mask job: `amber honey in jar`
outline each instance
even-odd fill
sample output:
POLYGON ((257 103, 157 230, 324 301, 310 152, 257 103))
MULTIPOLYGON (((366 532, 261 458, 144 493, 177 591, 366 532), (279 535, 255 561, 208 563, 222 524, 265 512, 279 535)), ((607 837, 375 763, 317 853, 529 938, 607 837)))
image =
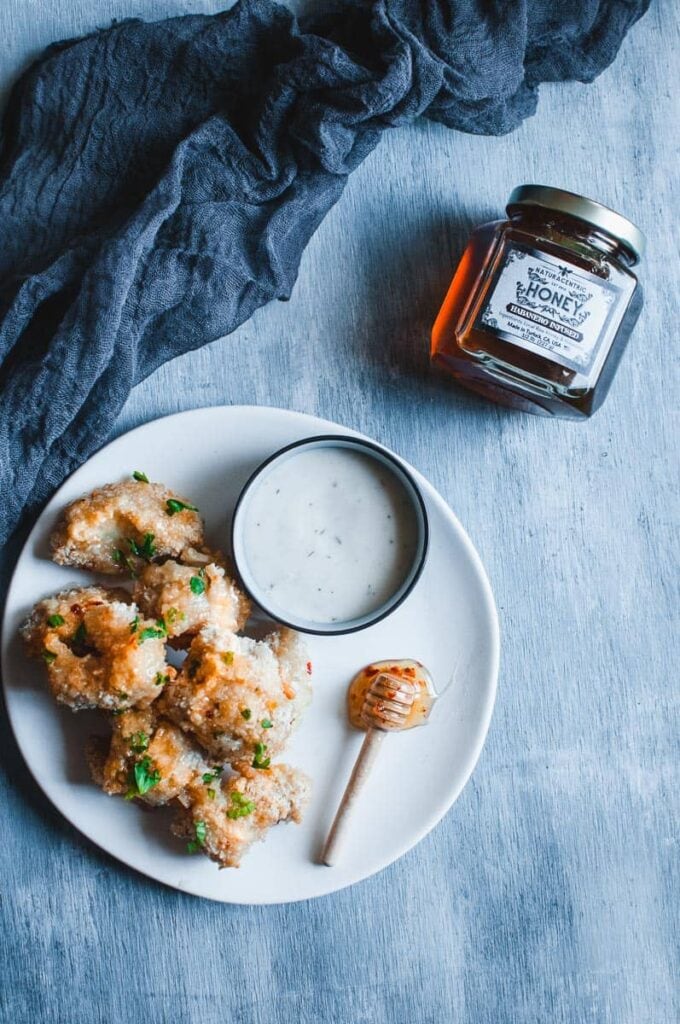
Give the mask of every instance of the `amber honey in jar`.
POLYGON ((632 222, 599 203, 570 192, 540 185, 523 185, 512 191, 507 207, 507 219, 481 225, 471 235, 432 331, 432 362, 450 373, 459 383, 494 400, 530 412, 577 418, 589 417, 603 402, 642 306, 642 291, 633 269, 644 252, 645 236, 632 222))

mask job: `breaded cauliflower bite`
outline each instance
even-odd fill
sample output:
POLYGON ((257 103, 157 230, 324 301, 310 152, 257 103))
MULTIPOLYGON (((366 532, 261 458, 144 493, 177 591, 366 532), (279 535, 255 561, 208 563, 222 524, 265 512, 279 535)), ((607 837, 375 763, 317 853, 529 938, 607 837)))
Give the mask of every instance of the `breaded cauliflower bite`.
POLYGON ((280 630, 262 642, 207 626, 194 640, 179 674, 164 690, 161 703, 163 713, 186 731, 191 732, 212 757, 234 763, 244 761, 268 763, 271 757, 282 749, 310 700, 311 691, 306 650, 300 636, 291 630, 280 630))
POLYGON ((52 559, 59 564, 73 566, 109 575, 136 576, 146 563, 157 558, 178 557, 185 548, 202 546, 203 540, 203 523, 194 505, 159 483, 148 483, 145 478, 106 485, 71 503, 66 509, 51 538, 52 559))
POLYGON ((166 625, 169 637, 174 646, 188 646, 193 636, 206 626, 213 625, 230 632, 237 632, 242 629, 250 613, 249 602, 227 575, 223 566, 214 561, 203 564, 185 565, 170 559, 162 564, 149 564, 141 571, 132 595, 144 613, 154 618, 162 618, 166 625))
POLYGON ((151 805, 161 805, 173 800, 184 798, 187 788, 192 782, 198 785, 205 779, 217 778, 219 773, 209 765, 200 749, 176 726, 157 715, 152 707, 142 710, 132 710, 112 719, 112 737, 106 750, 106 741, 95 740, 88 748, 88 759, 93 779, 109 795, 124 795, 129 799, 138 798, 151 805))
POLYGON ((68 505, 51 538, 52 558, 59 564, 134 580, 133 592, 101 586, 72 587, 37 603, 20 630, 29 655, 44 662, 53 697, 73 710, 101 709, 110 724, 110 737, 92 737, 85 750, 92 778, 106 793, 153 806, 172 804, 179 812, 171 831, 188 841, 189 852, 204 852, 221 867, 238 867, 245 852, 276 823, 300 820, 310 789, 307 777, 286 764, 274 764, 311 699, 311 663, 302 636, 285 627, 260 640, 241 635, 250 614, 250 603, 232 580, 223 554, 205 547, 203 523, 194 504, 136 471, 132 480, 103 486, 68 505), (188 651, 179 670, 166 662, 166 644, 188 651))
POLYGON ((51 691, 57 701, 76 710, 98 708, 111 711, 150 704, 159 694, 170 673, 165 661, 164 630, 151 620, 143 620, 125 592, 92 586, 65 591, 37 603, 21 631, 29 653, 45 662, 51 691))
POLYGON ((222 867, 239 867, 242 856, 252 844, 265 838, 267 831, 277 823, 291 821, 299 822, 309 797, 310 783, 304 774, 287 765, 280 764, 263 771, 245 767, 225 780, 219 788, 194 785, 189 786, 187 804, 181 811, 172 829, 175 834, 188 840, 190 850, 194 852, 202 851, 222 867))

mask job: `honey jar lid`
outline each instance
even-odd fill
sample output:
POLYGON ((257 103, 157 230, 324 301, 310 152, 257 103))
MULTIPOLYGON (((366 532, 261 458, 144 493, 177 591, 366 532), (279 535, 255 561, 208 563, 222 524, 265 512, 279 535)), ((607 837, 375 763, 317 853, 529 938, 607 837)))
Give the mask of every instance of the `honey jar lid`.
POLYGON ((512 192, 507 205, 508 210, 516 206, 538 206, 570 215, 601 229, 616 238, 633 256, 636 262, 643 256, 646 245, 646 238, 640 229, 631 221, 607 207, 586 197, 567 191, 551 187, 533 184, 517 186, 512 192))

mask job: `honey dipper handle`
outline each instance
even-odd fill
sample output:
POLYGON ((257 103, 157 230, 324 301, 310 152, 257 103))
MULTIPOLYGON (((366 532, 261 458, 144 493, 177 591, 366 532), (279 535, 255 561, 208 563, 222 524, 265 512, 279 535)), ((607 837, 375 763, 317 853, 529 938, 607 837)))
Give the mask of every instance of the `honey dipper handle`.
POLYGON ((369 729, 366 734, 323 849, 321 859, 324 865, 333 866, 339 858, 346 840, 351 819, 352 808, 369 774, 386 733, 377 729, 369 729))

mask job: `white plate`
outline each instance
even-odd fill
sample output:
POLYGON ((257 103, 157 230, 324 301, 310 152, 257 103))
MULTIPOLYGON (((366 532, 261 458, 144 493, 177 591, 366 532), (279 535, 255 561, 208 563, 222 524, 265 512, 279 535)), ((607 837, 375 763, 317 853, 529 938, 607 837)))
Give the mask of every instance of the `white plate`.
POLYGON ((183 844, 168 833, 169 809, 148 813, 119 799, 107 797, 90 782, 82 750, 88 734, 105 731, 97 713, 74 714, 55 705, 48 694, 41 666, 26 659, 17 637, 18 627, 37 600, 87 576, 48 561, 47 536, 65 504, 95 486, 125 478, 136 468, 195 500, 204 516, 211 545, 226 547, 231 513, 241 487, 258 464, 278 448, 313 433, 356 433, 316 417, 265 407, 218 407, 194 410, 151 422, 121 437, 96 454, 63 485, 40 516, 20 556, 8 594, 3 626, 2 666, 8 711, 17 742, 37 783, 66 818, 101 848, 139 871, 180 890, 220 901, 250 904, 285 902, 321 896, 356 882, 385 867, 421 840, 449 809, 473 771, 486 735, 495 698, 499 651, 498 624, 491 588, 473 545, 447 505, 427 481, 411 468, 423 492, 430 519, 431 543, 424 574, 406 602, 384 621, 351 636, 308 637, 314 668, 314 701, 284 756, 312 776, 313 794, 303 824, 279 826, 247 854, 240 870, 220 870, 205 857, 185 854, 183 844), (330 869, 317 863, 321 844, 330 824, 362 738, 345 723, 344 702, 348 681, 362 665, 377 659, 406 657, 422 660, 440 686, 456 675, 426 727, 388 738, 356 812, 355 837, 339 865, 330 869))

